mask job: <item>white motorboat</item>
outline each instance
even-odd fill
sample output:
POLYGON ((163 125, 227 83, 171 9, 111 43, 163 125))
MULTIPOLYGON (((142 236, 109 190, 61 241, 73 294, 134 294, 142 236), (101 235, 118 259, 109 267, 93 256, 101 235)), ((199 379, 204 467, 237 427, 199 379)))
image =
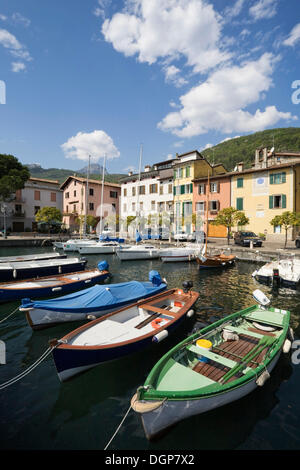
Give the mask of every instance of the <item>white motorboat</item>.
POLYGON ((178 247, 173 248, 169 248, 160 250, 160 257, 163 263, 164 262, 174 262, 191 261, 195 260, 195 256, 198 251, 199 250, 195 247, 178 247))
POLYGON ((95 240, 85 239, 70 239, 63 244, 63 250, 66 252, 74 251, 78 251, 79 246, 84 246, 92 244, 96 243, 95 242, 95 240))
POLYGON ((103 254, 107 253, 108 254, 115 253, 116 251, 119 247, 120 246, 118 242, 110 241, 106 242, 102 242, 98 241, 100 242, 95 242, 92 244, 81 245, 79 246, 77 251, 81 254, 103 254))
POLYGON ((152 245, 134 245, 130 246, 121 246, 115 251, 120 260, 129 260, 148 259, 152 259, 159 258, 160 254, 160 249, 158 249, 152 245))
POLYGON ((258 281, 264 283, 287 287, 298 287, 300 280, 300 259, 282 259, 277 261, 273 261, 266 264, 259 269, 253 272, 252 276, 258 281))

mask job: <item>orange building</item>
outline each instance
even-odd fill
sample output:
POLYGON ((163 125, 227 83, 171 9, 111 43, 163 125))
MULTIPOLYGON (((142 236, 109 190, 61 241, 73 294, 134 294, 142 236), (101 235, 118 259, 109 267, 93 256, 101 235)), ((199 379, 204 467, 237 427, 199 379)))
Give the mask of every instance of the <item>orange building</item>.
MULTIPOLYGON (((214 175, 214 171, 212 171, 212 175, 209 178, 209 183, 208 180, 208 176, 204 178, 198 178, 193 180, 193 213, 197 214, 197 219, 201 218, 204 224, 203 229, 208 235, 208 237, 227 237, 227 230, 225 226, 215 226, 210 223, 216 216, 219 211, 231 205, 231 181, 230 174, 225 171, 223 173, 214 175), (206 225, 206 220, 208 214, 208 231, 206 225)), ((222 169, 224 169, 222 164, 222 169)), ((214 165, 212 168, 214 170, 214 165)))

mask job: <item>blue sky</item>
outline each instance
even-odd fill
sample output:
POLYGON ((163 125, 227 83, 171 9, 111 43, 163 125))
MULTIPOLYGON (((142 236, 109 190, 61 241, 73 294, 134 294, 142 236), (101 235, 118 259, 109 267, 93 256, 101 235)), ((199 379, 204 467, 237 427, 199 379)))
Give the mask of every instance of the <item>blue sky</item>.
POLYGON ((141 142, 143 146, 143 164, 151 164, 194 149, 202 150, 227 139, 274 127, 299 127, 300 105, 292 102, 292 83, 300 79, 299 61, 300 51, 300 0, 133 0, 124 1, 98 0, 25 0, 0 0, 0 80, 6 84, 6 103, 0 105, 0 153, 12 153, 23 163, 39 163, 45 168, 56 167, 76 170, 84 166, 89 154, 99 163, 107 154, 107 169, 111 173, 137 169, 141 142))

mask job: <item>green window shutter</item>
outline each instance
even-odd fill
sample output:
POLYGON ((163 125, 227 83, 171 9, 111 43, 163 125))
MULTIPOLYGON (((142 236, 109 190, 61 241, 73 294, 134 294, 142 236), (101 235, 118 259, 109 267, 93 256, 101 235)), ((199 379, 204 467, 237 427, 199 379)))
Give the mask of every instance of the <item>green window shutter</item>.
POLYGON ((174 179, 178 178, 177 177, 177 173, 175 169, 174 171, 174 179))
POLYGON ((274 184, 274 175, 272 174, 270 174, 270 184, 274 184))
POLYGON ((286 195, 282 194, 282 208, 285 209, 286 207, 286 195))
POLYGON ((286 183, 286 173, 284 172, 283 171, 281 179, 282 183, 286 183))
POLYGON ((180 187, 180 194, 185 194, 185 187, 186 186, 182 185, 180 187))
POLYGON ((190 193, 193 193, 193 183, 190 183, 190 193))
POLYGON ((238 178, 237 181, 237 188, 242 188, 243 186, 243 178, 238 178))
POLYGON ((179 170, 179 177, 182 178, 183 176, 183 170, 181 167, 179 170))
POLYGON ((237 210, 243 210, 243 198, 237 198, 236 201, 236 206, 237 210))
POLYGON ((175 197, 176 193, 176 186, 174 186, 173 189, 173 194, 175 197))
POLYGON ((274 205, 273 200, 273 196, 269 196, 269 209, 272 209, 273 207, 273 203, 274 205))

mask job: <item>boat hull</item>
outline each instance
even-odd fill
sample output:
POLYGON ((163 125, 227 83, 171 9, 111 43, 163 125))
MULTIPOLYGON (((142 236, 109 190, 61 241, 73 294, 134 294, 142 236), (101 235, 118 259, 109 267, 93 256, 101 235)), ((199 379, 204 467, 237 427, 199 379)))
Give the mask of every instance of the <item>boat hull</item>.
POLYGON ((98 246, 84 247, 82 246, 78 248, 78 251, 79 253, 84 255, 89 254, 111 254, 115 253, 117 248, 118 248, 118 245, 109 245, 105 246, 98 246))
POLYGON ((235 262, 235 257, 233 256, 231 257, 226 257, 222 258, 214 257, 209 257, 204 261, 203 262, 200 258, 196 257, 196 259, 199 269, 203 269, 224 268, 232 266, 233 266, 235 262))
MULTIPOLYGON (((49 281, 49 286, 45 287, 40 287, 18 288, 17 286, 14 288, 0 287, 0 303, 18 300, 26 297, 33 298, 51 297, 51 296, 71 293, 71 292, 82 289, 95 284, 103 281, 109 276, 109 272, 107 271, 105 272, 99 272, 99 275, 91 276, 82 280, 74 281, 64 284, 58 280, 56 284, 49 281)), ((42 282, 44 280, 48 280, 47 276, 46 278, 42 278, 38 281, 36 283, 42 282)))
POLYGON ((23 267, 19 266, 15 270, 14 268, 2 270, 0 264, 0 281, 12 281, 37 277, 41 277, 54 275, 70 273, 74 271, 80 271, 84 270, 87 262, 87 260, 81 260, 75 263, 72 262, 68 263, 61 263, 30 267, 23 267))
MULTIPOLYGON (((190 400, 173 400, 169 399, 162 403, 160 407, 152 411, 141 414, 141 418, 146 437, 150 440, 154 438, 173 425, 181 421, 194 415, 198 415, 231 403, 240 399, 252 392, 258 387, 255 376, 254 379, 239 387, 223 393, 218 394, 214 396, 190 400)), ((270 374, 278 362, 281 352, 281 350, 267 367, 267 369, 270 374)))
POLYGON ((115 252, 120 260, 135 260, 148 259, 152 259, 159 258, 159 250, 155 250, 143 251, 136 251, 128 250, 121 251, 119 250, 115 252))

